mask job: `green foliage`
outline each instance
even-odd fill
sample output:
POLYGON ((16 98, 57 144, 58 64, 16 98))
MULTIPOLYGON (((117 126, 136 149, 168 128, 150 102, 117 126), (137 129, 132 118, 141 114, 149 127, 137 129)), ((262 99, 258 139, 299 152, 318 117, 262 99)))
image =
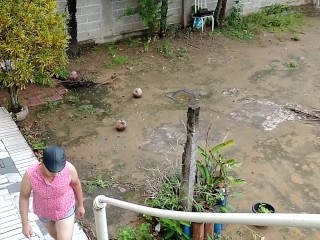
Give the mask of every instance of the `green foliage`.
POLYGON ((30 82, 45 85, 49 84, 52 74, 55 73, 60 66, 64 66, 67 62, 67 57, 66 50, 68 42, 66 23, 66 18, 57 11, 57 4, 55 0, 37 0, 29 1, 8 0, 4 1, 0 1, 0 63, 2 67, 0 69, 0 87, 8 89, 10 96, 11 107, 15 110, 17 110, 19 90, 24 88, 26 84, 30 82))
POLYGON ((261 213, 272 213, 272 211, 265 207, 266 204, 261 203, 260 205, 259 203, 258 212, 261 213))
POLYGON ((88 193, 92 193, 98 188, 106 188, 110 187, 114 185, 114 181, 113 177, 109 177, 111 178, 107 180, 102 177, 102 175, 98 175, 92 180, 86 180, 82 181, 82 182, 84 186, 84 190, 88 193))
POLYGON ((54 72, 55 77, 62 79, 67 79, 69 76, 69 70, 65 67, 60 67, 56 69, 55 74, 54 72))
POLYGON ((105 62, 106 66, 112 68, 121 65, 129 64, 129 60, 127 56, 117 54, 117 50, 115 45, 109 45, 107 48, 109 53, 111 56, 112 57, 111 62, 105 62))
MULTIPOLYGON (((232 175, 233 171, 241 164, 235 159, 231 158, 226 158, 222 155, 221 151, 229 147, 234 145, 234 140, 228 140, 213 147, 209 149, 204 149, 198 146, 199 154, 202 158, 196 162, 198 171, 195 188, 194 205, 196 211, 202 211, 206 209, 212 211, 213 211, 216 205, 218 200, 222 200, 225 196, 221 189, 224 188, 228 188, 236 186, 245 182, 243 179, 238 178, 234 178, 232 175)), ((222 207, 221 212, 229 211, 227 207, 222 207)))
POLYGON ((43 142, 39 140, 37 140, 32 142, 31 141, 31 146, 33 150, 44 150, 46 148, 46 144, 43 142))
POLYGON ((152 234, 151 231, 151 225, 148 223, 144 223, 139 226, 139 228, 125 227, 127 228, 120 229, 118 237, 118 240, 151 240, 155 239, 152 234))
POLYGON ((60 106, 63 102, 64 101, 55 101, 47 100, 45 104, 45 108, 48 110, 52 110, 55 109, 60 106))
POLYGON ((162 55, 166 58, 168 59, 172 59, 174 56, 174 49, 170 41, 164 41, 159 48, 161 55, 162 55))
POLYGON ((294 12, 290 6, 285 5, 277 4, 264 8, 260 11, 255 13, 250 14, 246 16, 242 16, 243 8, 243 3, 240 0, 231 10, 229 15, 226 19, 226 25, 225 29, 220 30, 222 34, 233 38, 247 40, 254 37, 257 34, 262 31, 275 32, 281 32, 294 31, 296 27, 302 23, 303 19, 303 15, 299 13, 294 12))
POLYGON ((161 226, 161 234, 162 232, 160 239, 171 240, 189 240, 192 238, 190 238, 183 232, 182 227, 181 225, 190 226, 190 223, 183 221, 172 220, 172 219, 161 218, 160 217, 159 222, 161 226))
POLYGON ((292 60, 284 64, 288 67, 291 68, 297 68, 298 67, 298 63, 296 61, 292 60))
POLYGON ((92 106, 94 105, 83 105, 79 107, 78 110, 82 115, 91 115, 95 113, 96 111, 96 109, 92 106))
POLYGON ((150 34, 154 33, 159 25, 159 19, 161 11, 160 10, 160 5, 158 1, 152 0, 137 0, 138 6, 136 7, 127 8, 125 11, 123 16, 130 16, 138 14, 140 16, 144 26, 147 27, 150 34))
POLYGON ((179 180, 178 176, 174 175, 174 176, 170 177, 161 187, 159 192, 155 197, 147 199, 146 202, 147 205, 154 208, 173 210, 182 210, 182 208, 180 204, 179 195, 179 190, 181 185, 181 181, 179 180))

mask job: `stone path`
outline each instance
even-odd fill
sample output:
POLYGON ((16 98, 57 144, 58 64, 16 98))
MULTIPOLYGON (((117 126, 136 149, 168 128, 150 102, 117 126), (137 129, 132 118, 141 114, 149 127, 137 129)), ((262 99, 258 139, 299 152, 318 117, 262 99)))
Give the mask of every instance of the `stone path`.
MULTIPOLYGON (((11 117, 5 109, 0 107, 0 240, 15 240, 26 239, 21 232, 21 223, 18 204, 19 200, 20 183, 27 168, 38 161, 32 150, 27 143, 20 131, 11 117)), ((32 203, 32 199, 30 199, 29 216, 29 220, 34 232, 34 236, 30 239, 35 240, 51 240, 52 238, 48 234, 44 227, 35 214, 33 214, 32 203)), ((74 230, 74 235, 73 240, 87 240, 86 236, 76 222, 74 230)))

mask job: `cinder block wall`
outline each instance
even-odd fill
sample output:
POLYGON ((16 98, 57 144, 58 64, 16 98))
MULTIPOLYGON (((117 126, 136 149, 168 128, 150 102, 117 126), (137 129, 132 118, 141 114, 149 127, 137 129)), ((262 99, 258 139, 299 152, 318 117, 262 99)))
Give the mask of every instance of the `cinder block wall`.
MULTIPOLYGON (((134 16, 128 16, 122 17, 126 8, 136 6, 136 0, 77 0, 77 10, 78 32, 78 41, 94 40, 96 42, 112 41, 121 38, 123 35, 136 32, 143 29, 143 25, 138 15, 134 16)), ((289 3, 295 5, 310 3, 311 0, 243 0, 244 4, 244 12, 247 13, 255 11, 263 7, 271 5, 275 3, 289 3)), ((181 23, 182 15, 182 0, 172 0, 169 6, 169 23, 173 24, 176 23, 181 23)), ((207 7, 210 9, 214 9, 218 0, 207 0, 207 7)), ((59 10, 65 10, 66 6, 66 0, 58 0, 59 10)), ((194 3, 194 0, 189 0, 187 16, 190 17, 191 13, 191 7, 194 3)), ((234 4, 234 0, 228 0, 228 9, 234 4)))
MULTIPOLYGON (((76 17, 77 15, 78 33, 78 41, 84 41, 89 40, 102 41, 103 37, 103 24, 101 0, 77 0, 77 12, 76 17)), ((57 0, 58 4, 58 11, 66 11, 66 0, 57 0)))

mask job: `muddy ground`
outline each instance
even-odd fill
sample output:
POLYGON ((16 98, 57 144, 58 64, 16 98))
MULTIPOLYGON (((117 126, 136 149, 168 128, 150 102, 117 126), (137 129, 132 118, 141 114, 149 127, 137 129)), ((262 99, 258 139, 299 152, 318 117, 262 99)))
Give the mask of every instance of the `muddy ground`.
MULTIPOLYGON (((144 197, 146 168, 155 168, 160 162, 180 160, 183 147, 187 106, 190 101, 197 101, 200 107, 200 145, 204 144, 208 125, 212 125, 209 141, 212 145, 220 142, 225 138, 234 139, 237 144, 229 154, 237 158, 242 164, 237 174, 248 181, 243 188, 243 194, 240 198, 229 200, 236 208, 235 212, 251 212, 251 204, 260 201, 270 202, 279 213, 320 213, 319 173, 320 161, 320 123, 315 121, 307 121, 300 116, 288 110, 284 106, 298 106, 309 111, 320 108, 319 100, 320 86, 320 22, 319 13, 308 8, 308 16, 300 32, 281 34, 262 33, 258 38, 248 42, 227 39, 219 35, 202 34, 189 31, 179 34, 171 43, 174 48, 174 59, 167 59, 159 53, 160 41, 151 43, 147 52, 143 45, 134 41, 123 43, 117 46, 117 53, 128 56, 129 64, 111 68, 106 66, 110 60, 110 55, 106 49, 102 47, 85 52, 80 59, 72 63, 72 68, 102 83, 109 82, 108 87, 82 91, 70 92, 62 105, 37 109, 29 120, 30 124, 35 118, 45 131, 45 136, 48 143, 61 144, 66 147, 68 159, 78 168, 81 179, 89 179, 100 173, 107 179, 112 187, 97 190, 90 194, 86 194, 87 219, 93 224, 92 201, 97 194, 103 194, 132 202, 143 203, 144 197), (187 94, 179 93, 176 102, 165 95, 181 89, 187 89, 195 93, 198 100, 187 94), (117 132, 114 126, 117 119, 126 119, 129 128, 122 132, 117 132), (137 87, 143 88, 143 98, 137 99, 132 98, 132 90, 137 87), (178 51, 182 47, 188 51, 178 51)), ((261 236, 271 240, 280 239, 318 239, 320 231, 312 229, 284 228, 268 228, 262 230, 250 227, 261 236)), ((114 237, 117 229, 139 219, 134 213, 108 207, 108 221, 110 231, 114 237)), ((228 226, 223 233, 235 239, 251 239, 251 232, 245 226, 228 226)))

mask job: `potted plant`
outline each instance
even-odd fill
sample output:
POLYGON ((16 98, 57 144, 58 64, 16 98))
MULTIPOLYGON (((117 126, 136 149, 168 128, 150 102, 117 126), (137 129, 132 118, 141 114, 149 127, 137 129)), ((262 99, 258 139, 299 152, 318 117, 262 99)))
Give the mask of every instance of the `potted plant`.
MULTIPOLYGON (((232 175, 234 171, 240 164, 235 158, 227 158, 220 152, 224 149, 234 145, 234 140, 227 140, 211 148, 206 147, 205 149, 198 147, 199 153, 201 159, 197 161, 197 173, 194 197, 194 211, 203 212, 231 212, 231 206, 227 204, 227 194, 230 188, 246 182, 242 179, 233 177, 232 175)), ((214 226, 216 234, 221 234, 222 225, 217 223, 215 227, 214 226)))
MULTIPOLYGON (((258 203, 253 204, 252 209, 253 213, 264 213, 262 214, 271 213, 275 213, 275 209, 271 204, 262 202, 258 202, 258 203)), ((266 228, 266 226, 255 226, 258 228, 266 228)))

